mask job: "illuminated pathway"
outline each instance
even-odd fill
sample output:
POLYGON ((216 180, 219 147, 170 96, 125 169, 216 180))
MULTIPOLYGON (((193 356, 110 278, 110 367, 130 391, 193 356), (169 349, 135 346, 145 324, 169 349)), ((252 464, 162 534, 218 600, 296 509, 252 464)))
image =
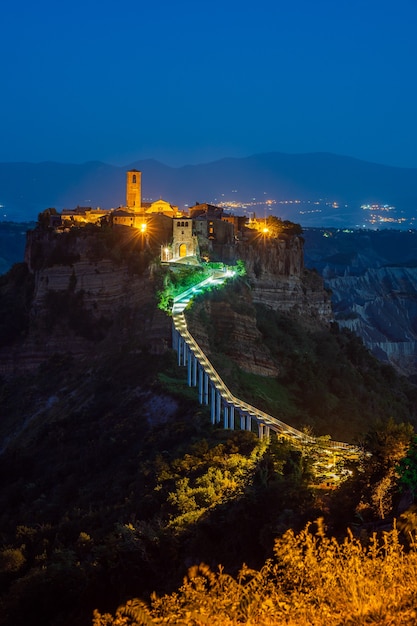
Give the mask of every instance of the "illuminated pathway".
MULTIPOLYGON (((183 311, 194 295, 203 291, 204 287, 211 285, 221 284, 235 273, 228 271, 223 272, 217 271, 212 276, 174 298, 172 313, 173 322, 172 331, 172 344, 178 356, 178 365, 187 367, 188 386, 197 388, 199 404, 210 405, 211 419, 212 424, 223 422, 224 429, 234 429, 236 424, 243 430, 251 431, 253 422, 257 425, 259 438, 269 437, 271 429, 280 436, 294 440, 300 443, 314 443, 315 439, 241 400, 237 398, 232 394, 188 330, 186 320, 183 311)), ((345 450, 352 450, 354 447, 342 442, 328 441, 325 446, 345 450)))

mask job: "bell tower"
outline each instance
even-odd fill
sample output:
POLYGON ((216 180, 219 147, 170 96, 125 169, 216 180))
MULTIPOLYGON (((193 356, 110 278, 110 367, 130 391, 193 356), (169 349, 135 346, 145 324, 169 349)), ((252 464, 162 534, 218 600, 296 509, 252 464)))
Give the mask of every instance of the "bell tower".
POLYGON ((141 172, 137 170, 133 169, 127 172, 126 187, 126 202, 127 208, 135 211, 139 211, 141 207, 141 172))

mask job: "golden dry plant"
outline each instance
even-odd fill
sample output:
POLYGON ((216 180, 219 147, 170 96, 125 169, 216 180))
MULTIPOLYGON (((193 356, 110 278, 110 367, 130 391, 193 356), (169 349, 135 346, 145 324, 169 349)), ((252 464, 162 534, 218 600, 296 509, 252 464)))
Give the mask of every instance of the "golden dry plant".
POLYGON ((259 571, 243 567, 236 578, 225 573, 221 566, 216 573, 204 564, 191 568, 178 592, 160 597, 153 595, 150 609, 139 599, 119 608, 114 617, 108 614, 94 613, 93 626, 133 626, 160 624, 183 626, 233 626, 243 624, 250 626, 351 626, 371 625, 386 626, 406 626, 417 623, 417 553, 415 549, 405 551, 399 540, 397 528, 385 533, 379 539, 375 534, 365 545, 349 533, 342 543, 327 536, 321 519, 314 524, 310 524, 297 536, 291 529, 275 542, 274 555, 259 571))

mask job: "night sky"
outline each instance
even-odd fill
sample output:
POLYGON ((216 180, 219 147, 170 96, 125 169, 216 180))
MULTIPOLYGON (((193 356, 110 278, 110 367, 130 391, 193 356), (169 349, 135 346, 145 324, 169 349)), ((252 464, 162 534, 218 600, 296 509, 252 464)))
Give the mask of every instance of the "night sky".
POLYGON ((0 10, 1 91, 0 161, 53 161, 80 163, 96 159, 117 165, 127 165, 138 159, 155 158, 169 165, 205 162, 227 156, 241 156, 274 151, 293 153, 330 152, 394 166, 417 167, 417 0, 261 0, 249 3, 242 0, 117 2, 90 0, 66 2, 47 0, 4 1, 0 10))

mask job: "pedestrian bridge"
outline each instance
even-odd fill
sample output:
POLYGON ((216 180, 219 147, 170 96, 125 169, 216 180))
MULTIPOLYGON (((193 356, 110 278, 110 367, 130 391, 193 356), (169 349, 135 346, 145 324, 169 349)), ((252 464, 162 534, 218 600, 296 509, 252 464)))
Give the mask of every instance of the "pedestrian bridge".
MULTIPOLYGON (((184 309, 196 294, 211 285, 221 284, 228 278, 234 275, 231 271, 222 272, 218 271, 210 277, 175 298, 172 310, 172 345, 177 354, 179 366, 186 368, 188 385, 197 389, 200 404, 210 406, 211 424, 222 424, 225 429, 257 430, 259 438, 269 437, 272 430, 280 437, 290 439, 301 444, 306 443, 315 443, 316 439, 296 429, 276 418, 247 403, 233 395, 188 330, 184 313, 184 309)), ((345 443, 329 440, 325 446, 342 450, 353 450, 354 446, 345 443)))

